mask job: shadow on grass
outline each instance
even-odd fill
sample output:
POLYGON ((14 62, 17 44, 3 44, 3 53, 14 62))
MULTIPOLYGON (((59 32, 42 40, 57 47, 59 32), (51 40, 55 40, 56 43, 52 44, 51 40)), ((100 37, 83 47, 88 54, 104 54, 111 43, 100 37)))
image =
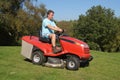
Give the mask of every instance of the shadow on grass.
MULTIPOLYGON (((89 62, 81 62, 80 64, 80 68, 90 67, 88 66, 90 65, 89 62)), ((30 63, 32 63, 32 61, 30 59, 26 58, 23 60, 30 63)), ((62 68, 57 68, 60 69, 64 69, 62 68)), ((44 66, 45 68, 45 65, 41 65, 44 66)), ((49 67, 52 68, 54 67, 49 67)), ((46 67, 48 67, 47 65, 46 67)))
POLYGON ((90 67, 88 66, 90 65, 89 62, 83 63, 85 62, 81 62, 80 64, 80 68, 90 67))
POLYGON ((32 61, 30 59, 26 58, 25 57, 24 61, 32 63, 32 61))

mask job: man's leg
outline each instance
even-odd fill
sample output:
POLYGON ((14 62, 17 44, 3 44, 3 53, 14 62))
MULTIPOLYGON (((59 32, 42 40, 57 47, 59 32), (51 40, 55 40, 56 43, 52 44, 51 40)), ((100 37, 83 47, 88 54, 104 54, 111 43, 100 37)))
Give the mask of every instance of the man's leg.
POLYGON ((57 53, 61 51, 61 49, 56 49, 56 35, 54 34, 50 34, 49 36, 51 39, 52 46, 54 54, 55 53, 57 53))
POLYGON ((54 48, 56 45, 56 36, 57 35, 53 34, 48 35, 50 36, 52 45, 54 48))

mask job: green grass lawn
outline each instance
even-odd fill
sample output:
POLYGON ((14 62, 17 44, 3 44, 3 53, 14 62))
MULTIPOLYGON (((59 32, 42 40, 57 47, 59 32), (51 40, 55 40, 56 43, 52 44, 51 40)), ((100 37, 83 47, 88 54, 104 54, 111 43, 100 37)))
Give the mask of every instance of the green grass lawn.
POLYGON ((120 80, 120 53, 106 53, 95 51, 91 51, 91 55, 92 54, 94 58, 92 62, 91 62, 89 67, 81 68, 77 71, 71 71, 64 69, 51 68, 35 65, 34 65, 30 62, 24 61, 24 57, 20 54, 21 48, 22 47, 0 47, 0 80, 120 80))

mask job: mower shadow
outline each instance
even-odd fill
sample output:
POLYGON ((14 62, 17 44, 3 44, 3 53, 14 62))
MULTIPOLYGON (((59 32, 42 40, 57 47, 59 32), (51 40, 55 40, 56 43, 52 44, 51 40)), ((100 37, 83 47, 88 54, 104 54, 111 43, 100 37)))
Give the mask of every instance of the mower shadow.
POLYGON ((32 63, 32 61, 30 59, 26 58, 23 60, 30 63, 32 63))
POLYGON ((83 63, 81 61, 80 66, 80 68, 90 67, 88 66, 90 65, 89 62, 83 63))
MULTIPOLYGON (((80 68, 90 67, 88 66, 90 65, 89 62, 83 63, 85 62, 81 63, 83 62, 80 63, 80 68)), ((30 63, 32 63, 32 61, 30 59, 26 58, 23 60, 30 63)), ((57 68, 60 69, 64 69, 62 68, 57 68)), ((51 68, 51 67, 50 66, 50 68, 51 68)))

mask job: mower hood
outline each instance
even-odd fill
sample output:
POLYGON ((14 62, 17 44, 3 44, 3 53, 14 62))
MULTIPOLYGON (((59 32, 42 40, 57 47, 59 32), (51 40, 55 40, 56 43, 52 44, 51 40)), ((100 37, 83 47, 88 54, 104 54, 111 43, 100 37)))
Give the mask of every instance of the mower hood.
POLYGON ((83 44, 87 44, 86 43, 78 39, 67 36, 62 36, 61 39, 65 39, 71 41, 75 43, 83 44))

